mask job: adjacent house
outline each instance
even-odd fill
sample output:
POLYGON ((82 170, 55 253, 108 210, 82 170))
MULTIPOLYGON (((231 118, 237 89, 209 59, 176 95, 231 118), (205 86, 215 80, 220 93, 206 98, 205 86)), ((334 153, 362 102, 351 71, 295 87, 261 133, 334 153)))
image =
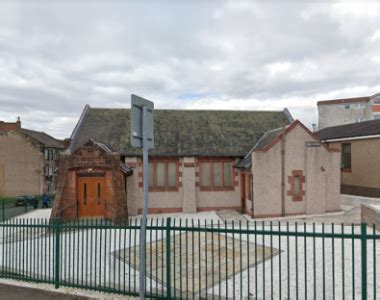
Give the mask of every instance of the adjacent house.
MULTIPOLYGON (((190 213, 215 210, 235 210, 247 213, 255 217, 325 212, 339 210, 339 155, 321 144, 319 139, 315 136, 298 121, 294 121, 286 109, 282 111, 219 111, 189 110, 155 110, 154 120, 155 132, 155 148, 150 150, 149 175, 149 213, 172 213, 177 212, 190 213), (285 197, 275 194, 282 185, 285 197), (251 160, 249 168, 245 164, 246 160, 251 160), (285 137, 281 143, 281 136, 285 137)), ((138 214, 142 212, 143 184, 142 151, 130 146, 130 109, 114 109, 92 108, 87 104, 70 139, 70 147, 61 157, 59 187, 51 217, 59 216, 65 219, 99 216, 115 220, 138 214)))
POLYGON ((0 121, 0 197, 13 197, 21 195, 40 195, 44 193, 51 195, 55 193, 55 189, 57 178, 57 171, 59 155, 59 151, 64 149, 63 142, 45 133, 22 128, 20 118, 15 122, 8 122, 0 121))
POLYGON ((317 103, 318 109, 319 125, 319 130, 329 127, 366 121, 380 118, 380 93, 372 96, 359 97, 355 98, 337 99, 320 101, 317 103))
POLYGON ((373 197, 380 197, 380 141, 380 120, 373 120, 359 123, 337 126, 326 128, 318 132, 320 139, 330 148, 336 148, 341 150, 341 192, 344 194, 350 194, 373 197))

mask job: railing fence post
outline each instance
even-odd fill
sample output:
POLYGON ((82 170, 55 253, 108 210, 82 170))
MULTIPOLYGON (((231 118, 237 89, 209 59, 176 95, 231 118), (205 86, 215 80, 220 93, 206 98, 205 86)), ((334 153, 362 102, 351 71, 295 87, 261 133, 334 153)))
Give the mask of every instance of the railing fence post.
POLYGON ((171 254, 171 238, 170 234, 171 228, 171 219, 170 217, 166 219, 166 278, 166 283, 167 299, 171 299, 171 260, 170 262, 171 254))
POLYGON ((55 228, 55 253, 55 288, 58 289, 60 285, 60 230, 61 228, 60 219, 56 217, 54 226, 55 228))
MULTIPOLYGON (((365 223, 361 223, 361 272, 362 270, 361 279, 361 295, 363 300, 367 299, 367 224, 365 223)), ((353 263, 355 263, 354 260, 353 263)))
POLYGON ((5 200, 6 199, 2 199, 2 219, 4 222, 5 218, 5 202, 4 204, 5 200))

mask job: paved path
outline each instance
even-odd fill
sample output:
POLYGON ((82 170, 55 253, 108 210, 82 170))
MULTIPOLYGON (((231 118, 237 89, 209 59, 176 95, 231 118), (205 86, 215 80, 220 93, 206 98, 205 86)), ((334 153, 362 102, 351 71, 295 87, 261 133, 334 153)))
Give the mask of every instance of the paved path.
POLYGON ((270 219, 273 220, 277 220, 293 222, 298 222, 302 223, 306 222, 325 223, 350 224, 354 223, 357 224, 361 222, 361 204, 372 205, 380 205, 380 198, 371 198, 355 196, 345 195, 341 195, 341 212, 327 214, 315 216, 291 217, 286 218, 270 219))
POLYGON ((52 291, 16 285, 12 285, 0 283, 0 299, 15 300, 25 299, 32 300, 48 300, 52 299, 59 300, 81 300, 96 299, 83 296, 66 294, 61 293, 52 291))
POLYGON ((226 221, 228 222, 226 223, 231 223, 233 220, 236 224, 237 223, 240 221, 245 222, 248 220, 242 214, 234 210, 224 210, 222 211, 218 211, 216 212, 217 214, 223 222, 226 221))

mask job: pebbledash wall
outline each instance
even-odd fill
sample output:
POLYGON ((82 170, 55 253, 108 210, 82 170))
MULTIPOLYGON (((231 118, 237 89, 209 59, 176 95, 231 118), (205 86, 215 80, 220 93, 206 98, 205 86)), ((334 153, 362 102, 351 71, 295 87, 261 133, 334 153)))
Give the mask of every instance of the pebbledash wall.
MULTIPOLYGON (((192 157, 180 157, 178 165, 179 177, 178 191, 153 191, 149 192, 149 213, 173 213, 177 212, 190 213, 206 211, 223 210, 236 210, 241 211, 239 172, 233 168, 233 189, 220 191, 201 191, 199 185, 199 169, 198 158, 192 157)), ((127 199, 129 215, 133 215, 140 214, 142 210, 142 202, 140 201, 143 197, 143 170, 142 159, 137 157, 126 158, 126 162, 134 171, 134 175, 127 177, 127 199)))
POLYGON ((309 130, 299 123, 295 123, 286 129, 285 139, 280 138, 277 142, 266 149, 252 152, 252 165, 253 179, 254 217, 277 217, 282 215, 282 201, 284 195, 285 215, 316 214, 340 210, 340 192, 339 188, 340 182, 340 153, 335 149, 329 149, 323 145, 319 141, 309 130), (294 176, 300 176, 300 197, 294 197, 294 176), (282 165, 284 165, 284 173, 282 174, 282 165))
POLYGON ((93 142, 90 141, 78 149, 73 154, 67 153, 62 153, 60 161, 58 191, 56 195, 51 216, 52 218, 59 217, 65 221, 73 220, 79 218, 79 208, 77 182, 79 176, 89 176, 99 172, 104 173, 106 189, 105 198, 101 200, 104 207, 104 213, 103 217, 114 221, 125 220, 128 216, 128 212, 125 185, 125 177, 123 173, 120 169, 120 156, 118 153, 105 151, 93 142))

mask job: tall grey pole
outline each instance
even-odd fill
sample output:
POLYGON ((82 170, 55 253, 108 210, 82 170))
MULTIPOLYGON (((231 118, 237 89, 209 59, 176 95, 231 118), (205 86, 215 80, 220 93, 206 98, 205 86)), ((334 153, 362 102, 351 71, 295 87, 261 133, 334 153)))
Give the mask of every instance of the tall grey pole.
POLYGON ((140 298, 141 300, 145 298, 145 289, 146 277, 145 273, 146 255, 146 228, 147 222, 148 200, 149 171, 148 156, 148 140, 147 111, 147 107, 143 105, 143 116, 142 120, 143 134, 143 195, 144 193, 143 212, 140 227, 140 253, 139 260, 140 264, 139 269, 140 276, 139 280, 140 284, 140 298))

